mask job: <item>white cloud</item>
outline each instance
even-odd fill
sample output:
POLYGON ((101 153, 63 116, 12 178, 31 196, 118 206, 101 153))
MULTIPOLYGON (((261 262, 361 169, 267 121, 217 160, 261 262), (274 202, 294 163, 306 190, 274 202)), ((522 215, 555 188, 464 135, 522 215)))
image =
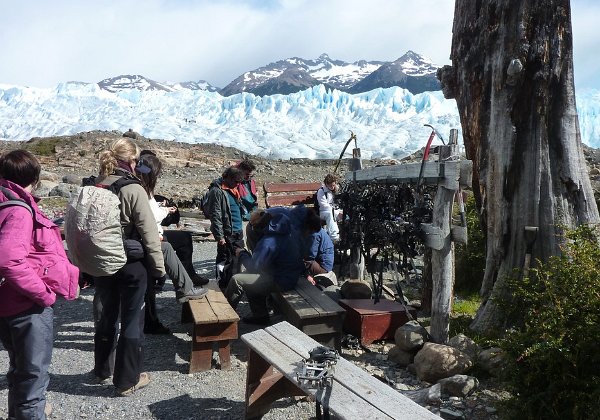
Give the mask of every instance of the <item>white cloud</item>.
MULTIPOLYGON (((313 59, 325 51, 333 58, 347 61, 366 60, 394 60, 410 49, 429 57, 437 64, 447 64, 449 60, 454 4, 451 0, 212 0, 193 1, 185 0, 105 0, 89 2, 29 0, 4 2, 0 16, 0 82, 45 87, 69 80, 96 82, 104 78, 124 74, 139 74, 161 81, 180 81, 204 79, 215 85, 222 87, 244 72, 274 61, 294 56, 313 59)), ((593 31, 593 16, 598 16, 598 7, 587 0, 573 0, 577 70, 579 60, 588 68, 598 70, 592 54, 600 36, 593 31), (594 8, 594 15, 588 13, 586 8, 594 8)))

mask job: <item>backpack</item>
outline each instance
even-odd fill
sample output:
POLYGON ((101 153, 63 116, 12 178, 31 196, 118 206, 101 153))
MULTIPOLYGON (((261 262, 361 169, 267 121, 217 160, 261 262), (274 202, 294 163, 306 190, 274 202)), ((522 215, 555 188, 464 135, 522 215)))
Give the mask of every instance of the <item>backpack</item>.
MULTIPOLYGON (((320 187, 313 195, 313 204, 317 215, 319 215, 320 209, 319 203, 318 200, 318 191, 323 189, 323 187, 320 187)), ((325 195, 327 194, 326 192, 325 195)))
MULTIPOLYGON (((26 258, 27 264, 38 274, 41 279, 52 291, 68 300, 74 300, 78 295, 77 285, 78 275, 77 269, 70 264, 61 242, 58 233, 55 240, 48 240, 55 236, 50 233, 50 237, 42 236, 43 239, 39 241, 29 253, 26 258)), ((30 213, 35 222, 34 212, 30 205, 16 195, 10 190, 0 185, 0 189, 9 200, 0 203, 0 209, 12 206, 18 206, 26 208, 30 213)), ((45 228, 59 230, 54 223, 46 219, 36 221, 45 228)))
POLYGON ((10 190, 4 187, 0 186, 0 190, 3 192, 5 196, 9 198, 9 199, 5 201, 0 203, 0 209, 5 207, 12 206, 20 206, 26 208, 30 212, 33 218, 33 211, 31 207, 23 200, 18 197, 10 190))
POLYGON ((208 194, 209 196, 210 186, 209 189, 204 193, 200 199, 200 201, 199 206, 202 213, 206 219, 210 219, 210 216, 208 206, 208 194))
POLYGON ((118 194, 122 186, 140 182, 136 179, 125 175, 110 185, 97 184, 80 187, 70 201, 67 207, 64 226, 65 238, 73 263, 79 267, 81 271, 96 277, 112 275, 124 266, 127 260, 122 232, 120 202, 118 194))

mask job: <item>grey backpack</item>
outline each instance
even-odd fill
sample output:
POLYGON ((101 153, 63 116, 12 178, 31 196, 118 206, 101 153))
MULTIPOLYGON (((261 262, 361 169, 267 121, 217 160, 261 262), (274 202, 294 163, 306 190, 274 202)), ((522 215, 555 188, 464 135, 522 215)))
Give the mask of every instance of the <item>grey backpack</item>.
POLYGON ((98 184, 80 187, 69 202, 65 215, 64 231, 70 257, 73 262, 81 271, 93 276, 108 276, 115 273, 124 266, 127 261, 123 238, 121 223, 120 201, 118 195, 119 189, 125 185, 140 182, 134 179, 123 177, 109 185, 98 184))

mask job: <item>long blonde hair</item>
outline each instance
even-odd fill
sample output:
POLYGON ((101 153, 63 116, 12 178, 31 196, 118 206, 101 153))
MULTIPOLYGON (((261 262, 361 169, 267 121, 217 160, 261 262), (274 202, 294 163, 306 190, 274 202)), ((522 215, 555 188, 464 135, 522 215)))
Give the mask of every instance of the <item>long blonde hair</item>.
POLYGON ((102 176, 107 176, 112 174, 118 166, 118 160, 126 162, 130 162, 135 160, 139 157, 140 151, 139 147, 134 142, 127 138, 121 138, 116 140, 110 145, 109 149, 104 151, 99 154, 99 174, 102 176))

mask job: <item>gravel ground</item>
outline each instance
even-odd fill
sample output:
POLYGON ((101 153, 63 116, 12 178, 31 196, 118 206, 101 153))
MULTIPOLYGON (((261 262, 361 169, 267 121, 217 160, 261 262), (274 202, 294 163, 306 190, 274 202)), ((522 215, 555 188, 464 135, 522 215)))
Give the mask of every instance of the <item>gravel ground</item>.
MULTIPOLYGON (((241 340, 236 340, 232 347, 232 368, 227 371, 216 369, 200 373, 188 374, 191 345, 190 326, 180 324, 181 305, 177 303, 171 283, 167 282, 165 290, 156 297, 160 320, 172 330, 172 335, 146 335, 145 368, 150 374, 152 381, 150 385, 128 397, 118 397, 112 385, 90 385, 90 372, 93 366, 93 334, 92 307, 93 289, 84 289, 79 299, 68 302, 60 299, 55 306, 55 340, 47 398, 53 407, 52 419, 75 419, 79 418, 98 419, 243 419, 246 371, 246 350, 241 340)), ((276 403, 264 419, 292 419, 309 418, 314 415, 314 405, 304 401, 298 402, 287 399, 276 403)), ((196 244, 194 258, 196 270, 210 277, 214 266, 215 242, 202 242, 196 244)), ((0 418, 7 419, 7 400, 8 392, 5 374, 8 367, 8 354, 0 350, 0 418)), ((253 330, 247 324, 239 323, 240 335, 253 330)), ((249 309, 242 305, 242 314, 249 309)))
MULTIPOLYGON (((92 307, 93 289, 84 289, 79 299, 69 302, 60 299, 55 306, 55 340, 47 398, 54 408, 51 418, 62 419, 243 419, 244 405, 247 351, 241 340, 232 342, 231 370, 224 371, 216 368, 206 372, 188 374, 191 347, 190 324, 181 325, 181 305, 176 302, 172 284, 167 282, 165 290, 157 296, 158 313, 162 322, 172 330, 172 335, 147 335, 145 349, 145 370, 150 373, 152 382, 149 386, 128 397, 118 397, 112 385, 95 385, 90 383, 93 364, 93 336, 92 307)), ((342 356, 351 361, 400 391, 420 390, 429 386, 407 371, 387 361, 387 352, 393 346, 392 342, 377 342, 365 349, 342 349, 342 356)), ((480 380, 480 390, 464 399, 451 397, 426 408, 447 418, 458 418, 480 420, 492 420, 498 418, 494 405, 506 395, 495 384, 480 380), (445 415, 444 410, 450 410, 451 416, 445 415)), ((288 398, 277 401, 264 419, 313 419, 315 412, 315 403, 288 398)), ((216 247, 212 241, 194 243, 194 266, 199 273, 214 279, 214 258, 216 247)), ((7 353, 0 350, 0 419, 7 419, 7 383, 4 375, 8 367, 7 353)), ((257 328, 240 322, 239 335, 245 334, 257 328)), ((250 313, 247 305, 243 300, 237 311, 242 315, 250 313)), ((284 318, 276 314, 272 319, 275 324, 284 318)), ((213 356, 213 367, 218 367, 216 352, 213 356)))

